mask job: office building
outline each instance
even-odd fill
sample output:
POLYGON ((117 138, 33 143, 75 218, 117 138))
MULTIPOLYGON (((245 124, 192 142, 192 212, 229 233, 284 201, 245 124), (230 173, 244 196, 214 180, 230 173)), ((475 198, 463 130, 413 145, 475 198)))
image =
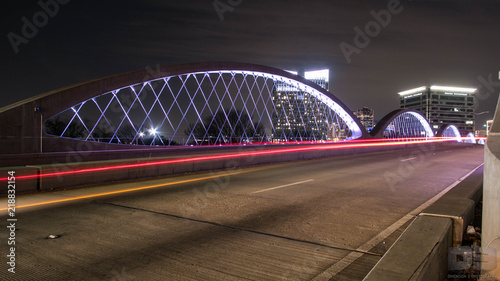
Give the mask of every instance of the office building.
POLYGON ((443 124, 449 124, 454 125, 458 128, 462 135, 466 135, 470 132, 474 132, 475 129, 474 106, 475 101, 474 96, 476 89, 470 88, 439 86, 424 86, 404 91, 398 93, 400 97, 400 107, 404 109, 411 109, 419 112, 429 121, 435 134, 443 124))
MULTIPOLYGON (((314 97, 295 87, 281 83, 277 83, 272 95, 274 105, 278 111, 273 114, 273 121, 276 133, 273 137, 276 141, 291 140, 328 140, 340 137, 344 137, 339 125, 328 122, 327 107, 314 97)), ((317 84, 328 91, 329 73, 329 69, 323 70, 304 72, 304 78, 305 78, 317 84)), ((297 72, 287 70, 287 72, 297 75, 297 72)))
POLYGON ((328 69, 324 69, 322 70, 310 71, 306 71, 304 74, 304 78, 313 82, 317 84, 328 91, 329 89, 329 71, 328 69))
POLYGON ((360 122, 368 131, 372 130, 375 124, 374 123, 374 110, 367 107, 363 107, 363 108, 353 112, 354 115, 358 118, 360 122))

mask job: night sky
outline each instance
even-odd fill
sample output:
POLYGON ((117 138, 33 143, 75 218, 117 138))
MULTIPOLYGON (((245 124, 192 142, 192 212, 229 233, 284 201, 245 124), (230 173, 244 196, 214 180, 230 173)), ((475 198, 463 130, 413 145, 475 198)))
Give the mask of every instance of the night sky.
POLYGON ((37 1, 9 1, 3 4, 1 13, 3 33, 1 59, 3 67, 1 78, 2 92, 0 107, 55 89, 109 75, 163 65, 194 62, 219 61, 243 62, 266 65, 289 70, 305 71, 330 68, 330 90, 352 110, 367 106, 375 110, 377 120, 400 105, 397 92, 420 86, 437 84, 479 88, 477 112, 491 111, 477 117, 479 125, 492 118, 500 89, 498 79, 500 67, 500 37, 497 32, 500 25, 500 1, 465 0, 443 1, 389 1, 318 0, 314 1, 257 0, 121 1, 94 1, 60 0, 59 8, 44 24, 42 15, 38 20, 40 27, 27 38, 23 36, 23 17, 33 24, 33 15, 43 10, 37 1), (364 31, 367 26, 371 26, 369 43, 355 44, 356 27, 364 31), (390 14, 383 26, 374 23, 374 13, 390 14), (341 43, 357 49, 347 59, 341 48, 341 43), (217 12, 214 2, 222 9, 224 4, 229 10, 217 12), (490 79, 497 84, 484 85, 490 79), (10 44, 13 37, 18 45, 10 44), (393 12, 385 12, 390 5, 393 12))

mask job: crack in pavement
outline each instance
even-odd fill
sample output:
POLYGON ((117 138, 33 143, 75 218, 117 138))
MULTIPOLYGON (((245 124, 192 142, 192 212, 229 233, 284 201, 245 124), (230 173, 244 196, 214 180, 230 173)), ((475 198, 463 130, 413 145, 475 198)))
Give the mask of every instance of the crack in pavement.
POLYGON ((252 233, 262 235, 298 242, 305 243, 312 245, 324 247, 333 249, 360 253, 375 256, 381 256, 384 254, 375 253, 367 251, 331 245, 310 241, 279 235, 260 231, 248 229, 227 225, 222 224, 214 222, 191 218, 150 210, 118 204, 107 202, 97 202, 99 203, 108 205, 118 207, 141 211, 175 218, 195 222, 221 227, 229 229, 252 233))

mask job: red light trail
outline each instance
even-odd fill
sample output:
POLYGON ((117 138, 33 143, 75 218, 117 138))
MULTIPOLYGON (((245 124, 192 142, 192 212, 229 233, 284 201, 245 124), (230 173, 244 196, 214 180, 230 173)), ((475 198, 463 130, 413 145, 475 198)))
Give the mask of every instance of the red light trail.
MULTIPOLYGON (((340 149, 348 149, 368 147, 397 146, 413 144, 430 143, 452 141, 456 141, 456 138, 440 138, 436 137, 432 139, 416 138, 412 140, 396 141, 387 141, 387 139, 354 140, 343 142, 335 142, 315 144, 311 146, 303 147, 298 147, 271 149, 264 151, 258 151, 234 153, 183 158, 147 162, 143 163, 127 164, 122 165, 106 166, 94 168, 79 169, 61 172, 51 172, 43 174, 35 174, 16 177, 16 180, 22 180, 38 178, 43 178, 59 176, 80 174, 100 172, 142 167, 177 164, 181 163, 214 160, 227 159, 239 157, 253 157, 257 156, 284 153, 325 150, 340 149)), ((311 142, 294 142, 290 144, 311 144, 311 142)), ((3 177, 0 181, 7 181, 8 177, 3 177)))

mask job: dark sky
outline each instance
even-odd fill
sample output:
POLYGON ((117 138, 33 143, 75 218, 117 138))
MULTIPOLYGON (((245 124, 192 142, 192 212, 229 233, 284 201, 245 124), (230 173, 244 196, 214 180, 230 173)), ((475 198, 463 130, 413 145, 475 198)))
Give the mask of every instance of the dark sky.
POLYGON ((491 113, 478 116, 478 124, 492 118, 500 89, 498 74, 500 67, 500 37, 497 32, 500 25, 500 1, 473 0, 413 1, 400 1, 397 14, 392 14, 386 26, 372 32, 369 43, 350 56, 350 63, 345 57, 340 46, 342 42, 355 46, 355 26, 363 30, 374 20, 372 13, 387 9, 389 4, 397 1, 322 0, 312 1, 216 0, 220 3, 233 3, 233 10, 224 12, 221 20, 211 0, 80 1, 74 0, 59 5, 59 10, 24 43, 19 43, 17 55, 9 39, 9 33, 23 36, 23 16, 33 23, 33 16, 43 10, 36 1, 9 1, 3 4, 1 15, 3 36, 1 59, 3 67, 1 78, 2 92, 0 107, 51 90, 109 75, 161 65, 208 61, 246 62, 299 71, 330 68, 330 90, 352 110, 367 106, 374 109, 377 119, 399 106, 398 91, 431 84, 470 87, 479 87, 478 112, 489 110, 491 113), (479 86, 490 77, 496 84, 479 86))

